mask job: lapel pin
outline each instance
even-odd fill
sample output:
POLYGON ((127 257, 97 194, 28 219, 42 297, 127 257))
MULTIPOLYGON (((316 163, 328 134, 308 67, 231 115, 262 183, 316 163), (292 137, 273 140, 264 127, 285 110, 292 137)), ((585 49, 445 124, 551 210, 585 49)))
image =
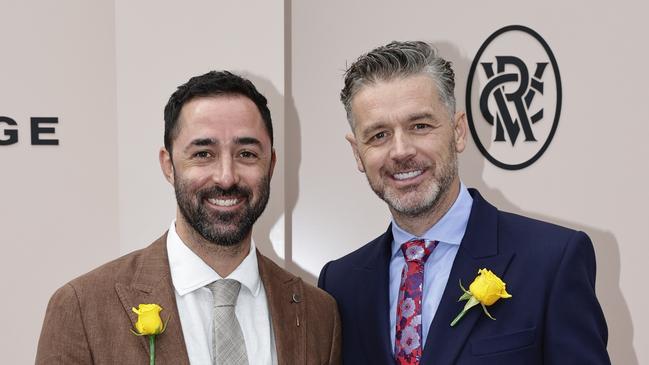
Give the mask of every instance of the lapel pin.
MULTIPOLYGON (((293 293, 291 298, 291 302, 294 303, 300 303, 301 299, 300 295, 297 293, 293 293)), ((296 312, 296 326, 299 327, 300 327, 300 322, 299 317, 296 312)))

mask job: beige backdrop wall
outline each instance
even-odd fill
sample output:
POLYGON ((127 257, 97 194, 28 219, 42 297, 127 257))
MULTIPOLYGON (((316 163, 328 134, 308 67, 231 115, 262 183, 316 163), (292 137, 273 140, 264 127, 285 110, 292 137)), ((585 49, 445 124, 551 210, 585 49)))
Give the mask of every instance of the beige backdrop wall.
MULTIPOLYGON (((272 183, 272 196, 266 212, 256 227, 254 237, 260 248, 279 261, 283 255, 284 227, 284 126, 284 1, 195 1, 188 5, 174 1, 67 1, 59 2, 2 0, 0 6, 3 20, 0 24, 0 116, 10 117, 18 122, 19 142, 10 146, 0 146, 1 185, 0 228, 2 234, 0 323, 3 330, 0 343, 1 364, 28 364, 33 362, 45 308, 54 290, 73 278, 124 253, 144 247, 164 232, 175 215, 173 189, 165 182, 158 165, 158 149, 162 146, 164 106, 170 94, 190 77, 214 69, 228 69, 251 78, 268 98, 276 129, 275 146, 280 157, 272 183), (57 117, 56 133, 44 138, 59 138, 60 146, 31 146, 30 141, 30 117, 57 117)), ((5 139, 6 124, 0 123, 0 139, 5 139)))
MULTIPOLYGON (((0 114, 18 121, 19 143, 0 147, 2 256, 0 270, 3 299, 0 303, 3 363, 31 364, 47 300, 56 287, 106 261, 148 244, 168 227, 175 213, 173 193, 159 171, 156 152, 162 143, 162 109, 170 93, 190 76, 212 69, 229 69, 246 74, 268 96, 275 124, 279 163, 273 180, 271 203, 253 233, 260 249, 312 283, 323 264, 361 246, 387 228, 389 216, 385 205, 375 197, 356 168, 344 136, 348 129, 338 98, 344 67, 362 52, 394 39, 421 39, 433 42, 456 64, 458 105, 462 109, 467 75, 474 54, 489 34, 506 24, 522 24, 534 28, 548 41, 558 60, 564 86, 564 107, 556 136, 545 155, 535 164, 521 171, 505 171, 486 163, 471 141, 460 162, 464 183, 476 187, 498 207, 583 230, 593 238, 598 258, 597 290, 610 326, 609 347, 614 364, 649 363, 649 350, 640 345, 649 341, 644 274, 647 241, 644 231, 647 215, 641 208, 649 203, 647 163, 649 124, 643 110, 649 79, 643 67, 649 52, 642 35, 649 33, 649 26, 642 18, 648 6, 628 0, 599 5, 554 0, 522 6, 513 0, 490 5, 464 1, 445 4, 428 2, 402 4, 364 0, 319 2, 263 1, 198 1, 185 4, 169 1, 72 1, 59 2, 3 0, 0 45, 3 54, 0 70, 0 114), (29 124, 30 117, 58 117, 55 136, 60 146, 31 146, 29 124)), ((0 123, 0 140, 8 128, 0 123)))
MULTIPOLYGON (((36 344, 47 300, 54 290, 68 280, 119 254, 119 237, 117 191, 117 137, 116 112, 113 4, 109 2, 95 3, 80 0, 60 2, 4 1, 0 4, 2 15, 0 26, 0 115, 14 119, 18 125, 18 143, 0 147, 1 182, 0 217, 1 246, 0 267, 0 325, 2 332, 0 343, 1 362, 5 364, 33 364, 36 344), (58 117, 54 134, 44 135, 49 139, 59 139, 59 146, 30 145, 30 117, 58 117)), ((6 125, 0 123, 0 139, 5 139, 6 125)))

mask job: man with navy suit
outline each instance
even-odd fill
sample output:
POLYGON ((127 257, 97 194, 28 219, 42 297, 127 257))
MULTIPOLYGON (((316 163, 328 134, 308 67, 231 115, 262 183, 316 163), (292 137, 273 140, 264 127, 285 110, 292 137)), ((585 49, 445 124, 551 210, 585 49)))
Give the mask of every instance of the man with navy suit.
POLYGON ((389 207, 393 219, 385 233, 349 255, 326 264, 317 283, 337 300, 343 327, 343 360, 345 364, 463 364, 611 364, 607 352, 607 326, 595 293, 595 258, 592 243, 585 233, 501 211, 490 204, 475 190, 466 188, 458 176, 457 154, 465 149, 467 130, 466 114, 455 111, 454 73, 449 62, 440 57, 432 46, 423 42, 393 42, 363 55, 347 69, 341 97, 351 128, 347 138, 352 148, 359 170, 365 174, 372 189, 389 207), (503 281, 491 281, 487 289, 502 289, 502 297, 490 306, 475 305, 452 327, 451 323, 467 302, 457 300, 469 286, 482 268, 489 270, 503 281))

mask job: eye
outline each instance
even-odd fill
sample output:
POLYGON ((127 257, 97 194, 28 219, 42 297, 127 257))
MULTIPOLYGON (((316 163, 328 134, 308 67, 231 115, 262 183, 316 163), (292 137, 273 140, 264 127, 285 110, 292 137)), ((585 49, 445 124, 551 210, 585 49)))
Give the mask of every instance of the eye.
POLYGON ((388 137, 388 133, 386 131, 382 131, 375 134, 370 137, 368 142, 371 143, 376 143, 380 142, 386 138, 388 137))
POLYGON ((421 130, 431 128, 431 126, 427 124, 423 123, 415 123, 412 128, 416 130, 421 130))
POLYGON ((211 157, 211 153, 208 151, 199 151, 195 153, 194 152, 193 157, 196 158, 201 159, 205 159, 211 157))
POLYGON ((259 156, 253 152, 246 150, 239 152, 239 156, 244 159, 255 159, 259 156))

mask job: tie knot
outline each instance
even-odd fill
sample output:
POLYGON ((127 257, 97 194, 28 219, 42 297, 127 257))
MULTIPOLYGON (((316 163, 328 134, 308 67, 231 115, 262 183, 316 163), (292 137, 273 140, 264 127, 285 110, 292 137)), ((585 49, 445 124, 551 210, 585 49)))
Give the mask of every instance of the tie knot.
POLYGON ((240 289, 241 283, 235 280, 231 279, 219 279, 207 285, 211 291, 213 295, 214 299, 214 306, 234 306, 236 302, 240 289))
POLYGON ((425 263, 428 258, 436 246, 437 241, 432 241, 421 239, 413 239, 402 244, 401 249, 403 253, 405 259, 408 261, 420 262, 425 263))

